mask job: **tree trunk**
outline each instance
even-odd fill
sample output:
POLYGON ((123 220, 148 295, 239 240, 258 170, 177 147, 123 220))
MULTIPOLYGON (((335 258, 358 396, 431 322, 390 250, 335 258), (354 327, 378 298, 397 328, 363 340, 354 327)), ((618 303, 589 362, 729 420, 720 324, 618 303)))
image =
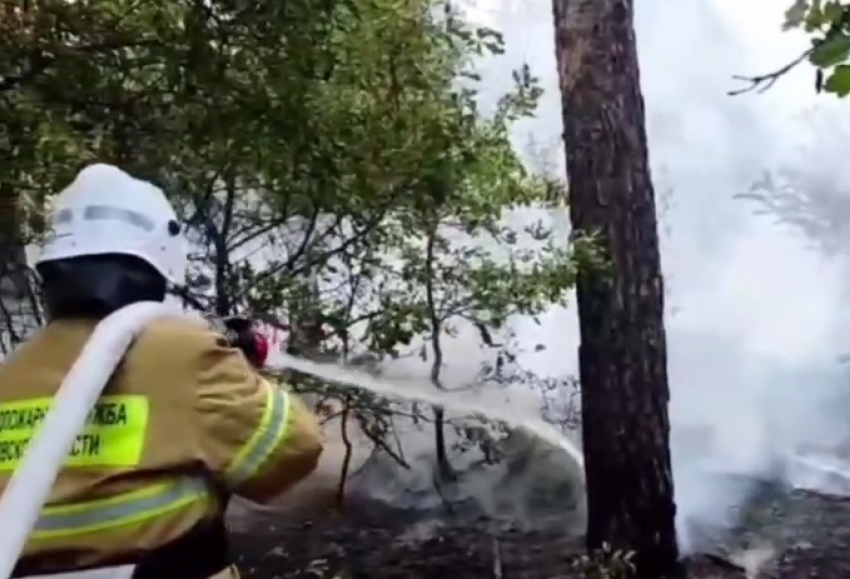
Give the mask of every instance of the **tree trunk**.
POLYGON ((634 551, 638 578, 680 577, 669 442, 668 391, 662 284, 654 194, 649 171, 643 100, 640 89, 633 20, 633 0, 553 0, 568 176, 571 220, 575 232, 596 233, 611 265, 607 271, 581 273, 577 285, 581 343, 579 352, 583 426, 588 494, 588 548, 598 549, 607 543, 615 550, 634 551))
POLYGON ((21 232, 20 213, 17 199, 14 189, 6 183, 0 183, 0 297, 13 301, 24 299, 30 295, 29 279, 26 274, 26 254, 21 232))

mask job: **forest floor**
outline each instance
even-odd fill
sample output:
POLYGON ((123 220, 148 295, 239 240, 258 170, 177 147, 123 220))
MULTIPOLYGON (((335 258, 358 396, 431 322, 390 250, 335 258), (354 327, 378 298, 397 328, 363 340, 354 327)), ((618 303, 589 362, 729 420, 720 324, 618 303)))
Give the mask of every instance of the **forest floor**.
MULTIPOLYGON (((522 529, 484 519, 453 523, 446 521, 409 523, 416 514, 369 505, 349 506, 345 514, 328 515, 314 522, 284 523, 271 514, 256 515, 232 527, 233 545, 240 571, 246 579, 324 578, 331 579, 385 578, 390 579, 566 579, 582 577, 576 565, 582 549, 579 539, 565 537, 553 521, 535 530, 522 529)), ((757 577, 797 579, 807 578, 850 579, 850 500, 772 487, 760 493, 742 516, 742 523, 707 552, 687 558, 690 576, 696 579, 727 579, 747 577, 740 566, 734 563, 735 553, 769 544, 774 553, 757 577)))

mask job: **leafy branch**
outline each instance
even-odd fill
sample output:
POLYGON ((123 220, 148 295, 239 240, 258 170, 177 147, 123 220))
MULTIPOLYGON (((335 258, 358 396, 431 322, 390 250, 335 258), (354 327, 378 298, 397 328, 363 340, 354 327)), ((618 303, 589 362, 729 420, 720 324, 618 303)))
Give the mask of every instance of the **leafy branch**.
POLYGON ((737 76, 733 77, 749 84, 743 88, 731 91, 729 95, 738 95, 754 91, 763 92, 771 88, 781 78, 797 67, 806 62, 815 67, 815 92, 832 93, 842 98, 850 93, 850 64, 846 64, 850 58, 850 6, 843 5, 839 0, 797 0, 785 13, 784 30, 792 30, 801 29, 811 36, 811 47, 804 51, 795 59, 773 72, 755 76, 737 76))

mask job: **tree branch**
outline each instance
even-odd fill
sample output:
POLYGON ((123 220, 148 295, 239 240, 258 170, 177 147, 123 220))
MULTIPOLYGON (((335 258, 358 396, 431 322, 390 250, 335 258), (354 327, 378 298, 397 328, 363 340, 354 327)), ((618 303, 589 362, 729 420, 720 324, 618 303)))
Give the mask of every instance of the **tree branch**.
POLYGON ((814 47, 806 51, 784 66, 770 73, 756 76, 748 76, 734 75, 733 79, 749 83, 749 85, 740 89, 728 91, 728 96, 736 96, 751 92, 763 93, 768 90, 781 78, 806 60, 812 53, 816 47, 814 47))

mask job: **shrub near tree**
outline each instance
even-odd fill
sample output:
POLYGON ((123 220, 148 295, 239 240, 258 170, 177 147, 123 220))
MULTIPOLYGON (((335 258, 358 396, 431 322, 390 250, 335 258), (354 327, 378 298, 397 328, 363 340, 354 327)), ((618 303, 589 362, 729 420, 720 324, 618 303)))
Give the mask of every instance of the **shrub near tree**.
MULTIPOLYGON (((292 328, 302 352, 319 357, 394 357, 424 346, 434 388, 443 388, 442 356, 459 324, 475 324, 485 345, 513 314, 532 315, 565 298, 580 262, 595 259, 588 241, 558 242, 543 222, 524 231, 510 230, 504 218, 514 206, 561 209, 564 196, 558 185, 528 171, 511 145, 509 135, 513 123, 533 113, 540 90, 528 68, 514 72, 515 87, 489 115, 477 109, 475 61, 504 51, 499 33, 471 26, 448 6, 420 0, 373 0, 365 3, 251 2, 167 0, 47 0, 5 5, 0 24, 0 194, 16 211, 4 227, 20 243, 40 236, 49 199, 83 165, 97 160, 114 163, 163 187, 174 197, 194 243, 190 283, 176 294, 188 307, 221 315, 248 313, 292 328)), ((391 443, 394 417, 411 407, 303 379, 298 385, 337 400, 379 447, 402 459, 391 443)), ((450 476, 442 411, 414 408, 418 419, 435 423, 435 443, 441 475, 450 476)))

